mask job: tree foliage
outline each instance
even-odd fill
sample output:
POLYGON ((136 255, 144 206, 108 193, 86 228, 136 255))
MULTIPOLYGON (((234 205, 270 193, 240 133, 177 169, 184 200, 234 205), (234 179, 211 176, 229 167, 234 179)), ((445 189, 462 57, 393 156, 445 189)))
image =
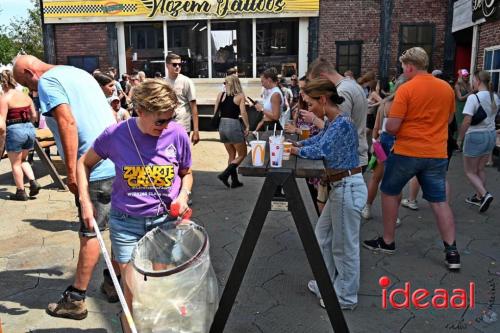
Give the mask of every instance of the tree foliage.
POLYGON ((26 17, 18 17, 11 19, 10 24, 6 25, 0 25, 0 63, 9 63, 18 54, 30 54, 43 59, 44 48, 43 50, 43 38, 41 22, 40 7, 39 0, 31 0, 33 7, 28 9, 26 17))

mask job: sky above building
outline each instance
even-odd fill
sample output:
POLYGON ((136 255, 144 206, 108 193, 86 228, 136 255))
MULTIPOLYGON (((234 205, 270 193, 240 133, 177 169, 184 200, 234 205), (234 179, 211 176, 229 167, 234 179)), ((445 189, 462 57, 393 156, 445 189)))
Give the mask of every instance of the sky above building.
POLYGON ((27 9, 33 7, 31 0, 0 0, 0 24, 3 25, 9 24, 11 18, 18 17, 27 17, 27 9))

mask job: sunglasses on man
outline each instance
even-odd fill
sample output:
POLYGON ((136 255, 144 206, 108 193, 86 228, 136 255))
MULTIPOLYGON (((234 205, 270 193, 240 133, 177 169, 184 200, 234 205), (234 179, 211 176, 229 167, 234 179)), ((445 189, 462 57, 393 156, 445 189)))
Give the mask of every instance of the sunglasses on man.
POLYGON ((183 65, 180 63, 170 63, 170 65, 171 65, 175 68, 180 67, 183 65))

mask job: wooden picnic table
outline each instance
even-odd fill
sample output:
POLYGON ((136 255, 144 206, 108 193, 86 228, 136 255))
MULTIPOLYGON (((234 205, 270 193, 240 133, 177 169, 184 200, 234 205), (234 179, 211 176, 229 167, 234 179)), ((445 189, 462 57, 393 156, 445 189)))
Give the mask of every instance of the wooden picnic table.
POLYGON ((45 148, 49 148, 55 145, 55 140, 52 133, 47 127, 43 129, 36 129, 36 138, 34 146, 34 149, 41 161, 47 168, 52 179, 59 189, 66 190, 66 186, 58 172, 49 156, 44 152, 45 148))
MULTIPOLYGON (((299 235, 305 250, 307 258, 321 293, 332 327, 336 333, 349 332, 348 328, 339 304, 335 291, 333 287, 299 189, 297 185, 296 178, 322 177, 325 173, 325 167, 322 160, 307 160, 291 155, 289 160, 283 161, 282 168, 270 168, 269 163, 269 144, 267 141, 264 165, 260 167, 253 166, 251 152, 246 157, 239 167, 239 174, 250 177, 266 177, 255 206, 220 301, 218 309, 211 327, 210 333, 218 333, 223 331, 235 300, 269 211, 274 210, 291 212, 299 235), (275 198, 274 193, 279 186, 283 188, 284 198, 275 198)), ((260 135, 261 140, 267 140, 273 133, 265 132, 260 135)), ((286 135, 287 138, 296 139, 296 135, 286 135)))

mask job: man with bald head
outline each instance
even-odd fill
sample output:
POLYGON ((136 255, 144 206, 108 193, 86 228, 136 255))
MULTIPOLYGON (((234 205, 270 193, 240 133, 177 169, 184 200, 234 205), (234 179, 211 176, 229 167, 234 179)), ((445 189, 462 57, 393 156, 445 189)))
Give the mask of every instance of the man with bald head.
MULTIPOLYGON (((87 315, 87 310, 85 302, 86 292, 93 270, 99 259, 99 246, 93 227, 85 224, 82 219, 79 205, 76 172, 77 159, 89 149, 97 137, 109 126, 116 122, 102 90, 96 80, 88 73, 80 69, 70 66, 56 66, 45 63, 33 56, 25 55, 18 57, 15 61, 13 72, 15 77, 18 82, 33 91, 38 91, 41 112, 46 118, 47 125, 53 133, 59 151, 64 159, 67 172, 67 186, 74 195, 80 218, 80 250, 74 283, 67 288, 58 302, 49 304, 46 312, 53 316, 75 319, 84 319, 87 315)), ((110 196, 112 184, 115 175, 114 166, 110 161, 104 160, 91 171, 89 187, 92 203, 100 230, 104 230, 107 224, 110 207, 110 196)), ((109 300, 118 301, 108 272, 104 271, 104 282, 100 289, 107 292, 109 300)))

